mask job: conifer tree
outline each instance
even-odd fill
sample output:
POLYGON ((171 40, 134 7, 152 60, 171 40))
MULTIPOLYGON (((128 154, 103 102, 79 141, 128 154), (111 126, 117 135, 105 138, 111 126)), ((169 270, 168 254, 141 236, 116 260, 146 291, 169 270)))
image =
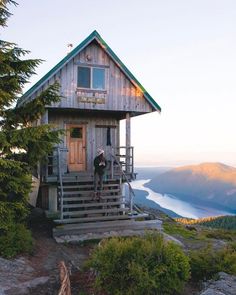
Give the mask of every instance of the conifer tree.
MULTIPOLYGON (((29 102, 17 105, 17 101, 22 94, 23 88, 30 78, 35 72, 36 67, 41 63, 41 59, 24 59, 29 52, 17 46, 16 43, 0 40, 0 235, 2 230, 6 231, 10 223, 18 222, 22 222, 27 214, 27 201, 31 186, 32 172, 36 165, 50 153, 54 145, 59 142, 59 136, 62 131, 52 129, 50 125, 37 126, 33 123, 40 119, 45 111, 45 106, 60 100, 58 83, 51 85, 37 97, 33 100, 29 102)), ((10 16, 9 6, 18 4, 12 0, 0 0, 0 29, 5 27, 10 16)))

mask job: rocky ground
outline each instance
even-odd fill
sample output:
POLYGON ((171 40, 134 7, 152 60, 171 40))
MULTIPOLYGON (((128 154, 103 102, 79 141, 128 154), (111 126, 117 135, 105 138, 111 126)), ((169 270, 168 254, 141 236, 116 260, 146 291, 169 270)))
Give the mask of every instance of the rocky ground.
MULTIPOLYGON (((95 294, 92 286, 94 279, 93 274, 89 272, 83 272, 82 268, 95 244, 74 245, 68 244, 57 244, 52 237, 51 232, 51 225, 46 222, 35 223, 32 229, 35 241, 34 252, 30 255, 20 256, 12 260, 8 260, 0 258, 0 295, 21 295, 25 294, 32 295, 57 295, 60 287, 59 274, 59 262, 64 261, 70 272, 71 287, 72 295, 90 295, 95 294)), ((236 294, 236 277, 221 273, 217 281, 211 281, 201 287, 188 284, 185 289, 182 295, 231 295, 236 294)), ((106 295, 104 294, 96 294, 99 295, 106 295)))
POLYGON ((200 295, 235 295, 236 293, 236 276, 232 276, 225 273, 224 272, 220 272, 217 279, 208 281, 205 285, 205 290, 200 293, 200 295))
MULTIPOLYGON (((8 260, 0 258, 0 295, 16 295, 20 294, 37 295, 52 295, 57 294, 60 287, 59 276, 59 262, 63 260, 72 274, 79 273, 84 262, 87 258, 91 247, 85 246, 73 245, 57 244, 51 236, 51 230, 50 226, 41 223, 40 226, 34 228, 33 233, 35 244, 33 253, 29 255, 20 256, 12 260, 8 260)), ((79 294, 77 292, 73 294, 79 294)))

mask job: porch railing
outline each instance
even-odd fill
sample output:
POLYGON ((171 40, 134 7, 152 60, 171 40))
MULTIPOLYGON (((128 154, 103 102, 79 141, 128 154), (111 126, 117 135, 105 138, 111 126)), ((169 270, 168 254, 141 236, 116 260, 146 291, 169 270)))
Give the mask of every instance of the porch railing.
POLYGON ((62 168, 62 155, 68 152, 68 148, 55 147, 52 152, 52 154, 48 155, 47 164, 44 170, 46 181, 51 177, 53 177, 53 182, 57 182, 59 185, 59 190, 58 199, 60 206, 60 214, 61 220, 63 217, 63 199, 64 195, 63 186, 63 181, 62 177, 63 173, 62 168))
MULTIPOLYGON (((135 194, 130 183, 130 179, 127 176, 122 166, 122 164, 119 160, 117 156, 115 154, 111 153, 111 157, 112 157, 114 164, 115 162, 117 166, 118 165, 120 173, 121 173, 121 179, 122 177, 127 184, 128 185, 129 197, 130 212, 132 215, 133 210, 134 200, 135 194)), ((113 164, 112 167, 114 166, 113 164)))
POLYGON ((61 152, 59 146, 57 149, 57 154, 58 170, 58 180, 60 184, 60 216, 62 220, 63 218, 63 204, 64 204, 63 200, 64 196, 63 187, 62 175, 61 166, 61 152))
POLYGON ((47 163, 45 167, 44 168, 44 176, 46 179, 51 176, 55 176, 58 177, 60 168, 61 174, 63 174, 62 167, 62 158, 67 159, 67 157, 68 149, 65 147, 55 147, 50 155, 48 155, 47 163), (58 159, 59 158, 61 159, 58 159))
MULTIPOLYGON (((122 184, 123 181, 128 184, 129 200, 130 212, 133 213, 134 202, 134 198, 135 194, 131 186, 130 181, 135 179, 134 166, 134 161, 133 157, 134 147, 129 147, 122 146, 120 147, 113 147, 111 152, 109 156, 111 161, 110 172, 109 178, 113 179, 118 178, 122 184)), ((56 147, 51 155, 48 156, 48 161, 46 169, 46 179, 50 178, 52 175, 54 183, 56 181, 60 185, 59 194, 59 202, 60 206, 61 220, 63 217, 63 199, 64 195, 63 186, 63 174, 67 171, 63 171, 62 166, 62 160, 68 158, 65 154, 69 149, 65 148, 56 147)))
MULTIPOLYGON (((118 146, 120 147, 113 147, 112 149, 111 156, 112 154, 111 165, 111 175, 112 179, 115 173, 115 169, 118 163, 119 163, 118 167, 122 172, 123 177, 124 175, 130 180, 131 180, 135 179, 134 166, 134 147, 118 146)), ((125 176, 124 179, 125 181, 125 176)))
MULTIPOLYGON (((123 180, 125 181, 124 173, 130 181, 131 180, 135 179, 134 164, 134 147, 118 146, 120 147, 112 147, 111 152, 116 158, 116 160, 108 154, 104 155, 109 157, 108 174, 108 178, 114 179, 117 175, 119 178, 120 170, 122 170, 123 180), (119 168, 117 163, 121 166, 119 168)), ((59 181, 59 168, 62 175, 68 172, 67 163, 67 157, 68 149, 65 147, 54 147, 52 154, 48 155, 47 163, 44 166, 42 170, 43 179, 41 180, 48 182, 59 181), (61 159, 58 161, 58 157, 61 159)), ((90 167, 87 172, 93 173, 93 163, 92 162, 90 167)))

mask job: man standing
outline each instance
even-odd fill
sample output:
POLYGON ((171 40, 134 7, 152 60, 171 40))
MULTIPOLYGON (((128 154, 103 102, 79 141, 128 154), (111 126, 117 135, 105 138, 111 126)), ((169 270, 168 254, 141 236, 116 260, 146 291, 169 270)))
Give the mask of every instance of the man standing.
POLYGON ((105 171, 106 165, 107 167, 107 162, 104 156, 104 150, 103 150, 99 148, 97 151, 97 155, 94 160, 94 198, 100 198, 100 193, 103 189, 103 178, 105 171), (99 193, 98 190, 98 181, 100 184, 99 189, 99 193))

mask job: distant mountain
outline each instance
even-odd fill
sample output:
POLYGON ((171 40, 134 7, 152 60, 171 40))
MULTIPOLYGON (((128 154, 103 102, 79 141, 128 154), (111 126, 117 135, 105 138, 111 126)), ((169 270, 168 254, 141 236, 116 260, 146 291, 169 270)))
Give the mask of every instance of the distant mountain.
POLYGON ((219 163, 204 163, 199 165, 186 166, 173 169, 155 177, 145 186, 147 186, 157 192, 174 195, 180 199, 197 204, 206 205, 210 205, 220 209, 226 208, 236 213, 236 168, 219 163))

